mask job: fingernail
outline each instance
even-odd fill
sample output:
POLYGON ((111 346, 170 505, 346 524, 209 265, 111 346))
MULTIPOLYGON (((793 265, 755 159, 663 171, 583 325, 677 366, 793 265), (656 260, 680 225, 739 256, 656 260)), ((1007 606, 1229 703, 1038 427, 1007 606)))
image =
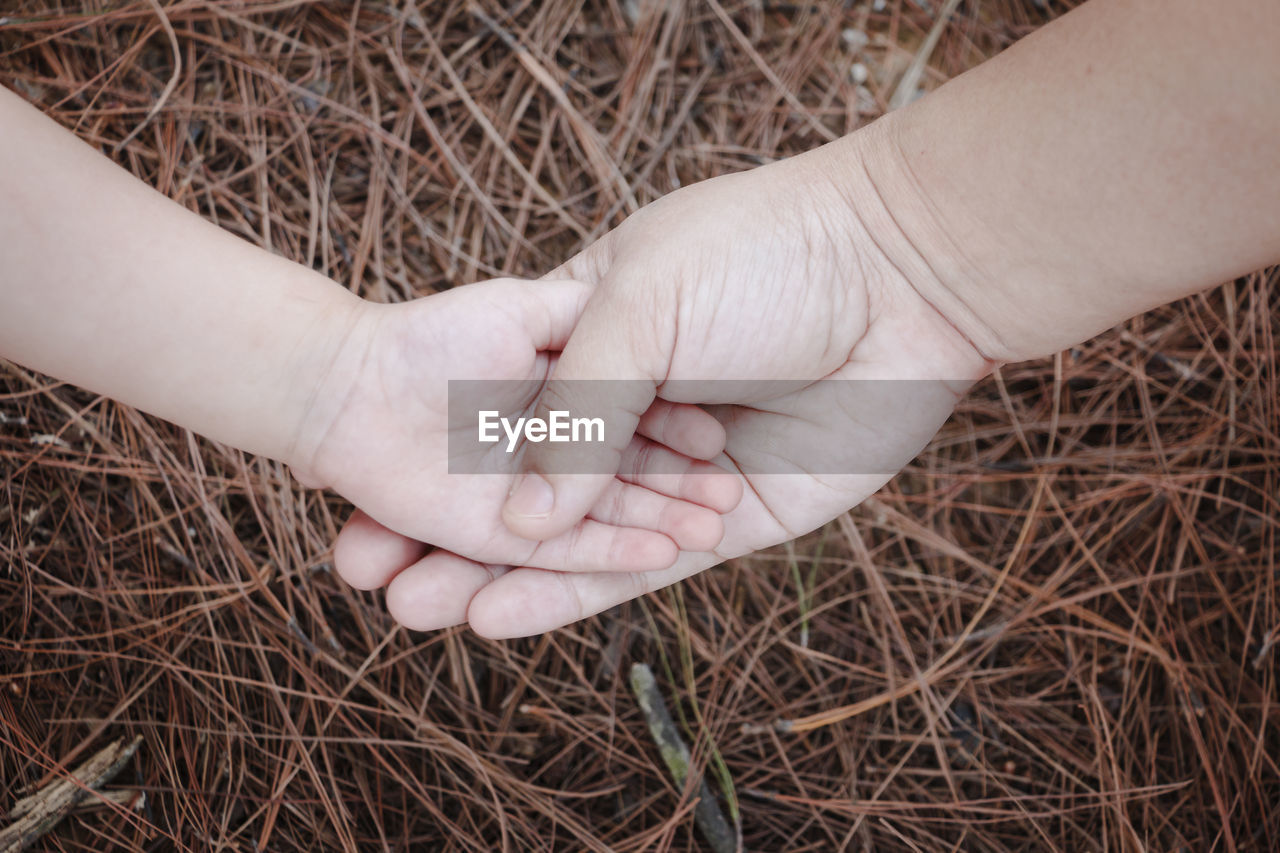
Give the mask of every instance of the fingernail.
POLYGON ((514 483, 507 505, 508 511, 513 515, 530 518, 545 518, 550 515, 554 506, 554 493, 550 484, 537 473, 521 474, 514 483))

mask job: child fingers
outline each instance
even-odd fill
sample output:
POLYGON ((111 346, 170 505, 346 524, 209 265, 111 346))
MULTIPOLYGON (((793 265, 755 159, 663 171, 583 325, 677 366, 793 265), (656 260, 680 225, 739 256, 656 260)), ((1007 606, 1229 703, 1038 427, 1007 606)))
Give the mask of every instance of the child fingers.
POLYGON ((611 526, 657 531, 670 538, 680 550, 704 551, 713 549, 723 537, 724 525, 718 512, 696 504, 672 498, 642 487, 614 480, 588 515, 589 519, 611 526))
POLYGON ((471 599, 482 589, 509 570, 504 566, 482 564, 442 550, 435 550, 403 569, 391 580, 386 593, 386 605, 393 618, 407 629, 423 631, 443 629, 466 622, 471 599))
POLYGON ((721 513, 727 513, 736 507, 743 494, 743 485, 740 477, 712 463, 687 457, 653 441, 636 437, 623 453, 619 465, 618 479, 672 497, 699 504, 721 513))
POLYGON ((726 434, 723 425, 714 417, 695 405, 673 403, 656 398, 639 420, 636 432, 685 456, 703 460, 712 460, 724 451, 726 441, 726 434))
POLYGON ((333 558, 336 571, 349 585, 358 589, 369 590, 383 587, 403 569, 421 559, 428 549, 428 545, 393 532, 357 508, 352 514, 335 541, 333 558))

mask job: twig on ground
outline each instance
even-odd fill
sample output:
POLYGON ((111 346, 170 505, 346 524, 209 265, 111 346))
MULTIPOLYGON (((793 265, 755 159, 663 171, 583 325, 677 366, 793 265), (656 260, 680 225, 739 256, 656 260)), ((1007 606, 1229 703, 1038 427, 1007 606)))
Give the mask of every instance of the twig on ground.
MULTIPOLYGON (((691 755, 672 718, 650 668, 644 663, 634 663, 630 673, 630 685, 647 722, 652 736, 677 786, 686 791, 690 772, 691 755)), ((735 832, 725 817, 705 780, 699 777, 695 780, 699 799, 694 810, 695 823, 716 853, 732 853, 738 849, 735 832)))
POLYGON ((84 762, 67 778, 60 778, 50 783, 34 794, 17 801, 7 816, 15 822, 0 832, 0 853, 16 853, 29 847, 55 826, 68 814, 117 775, 136 751, 143 739, 140 734, 127 743, 122 739, 117 739, 84 762))

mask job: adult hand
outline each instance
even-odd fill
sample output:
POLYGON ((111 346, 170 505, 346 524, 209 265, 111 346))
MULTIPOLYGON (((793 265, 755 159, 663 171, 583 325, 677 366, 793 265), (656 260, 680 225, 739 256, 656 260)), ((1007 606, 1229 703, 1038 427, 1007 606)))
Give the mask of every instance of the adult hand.
MULTIPOLYGON (((597 285, 538 405, 543 416, 551 409, 597 413, 605 405, 612 430, 605 452, 621 467, 635 465, 632 431, 655 401, 707 404, 726 429, 727 445, 720 463, 740 473, 746 496, 725 519, 726 534, 718 546, 700 552, 686 549, 670 569, 653 572, 565 573, 520 567, 495 578, 491 570, 442 554, 399 572, 386 565, 389 609, 406 626, 427 629, 467 620, 478 633, 498 637, 532 634, 569 623, 738 555, 794 538, 817 527, 869 496, 928 442, 968 385, 990 369, 991 363, 919 293, 914 280, 928 271, 910 257, 856 152, 829 147, 787 161, 684 188, 646 207, 557 272, 597 285), (606 402, 591 396, 600 379, 619 380, 606 402)), ((565 454, 583 450, 545 444, 528 447, 525 478, 503 510, 507 525, 523 538, 548 539, 563 535, 596 503, 613 478, 603 473, 577 473, 565 454), (547 513, 547 490, 555 497, 547 513)), ((687 476, 686 464, 673 459, 646 467, 670 477, 687 476)))
MULTIPOLYGON (((1280 5, 1234 0, 1216 6, 1211 28, 1195 0, 1086 3, 908 107, 832 145, 782 164, 692 187, 643 210, 569 268, 599 286, 557 372, 558 378, 603 375, 648 379, 661 397, 672 379, 775 376, 801 380, 821 376, 971 379, 989 369, 984 355, 1003 362, 1044 356, 1085 339, 1141 312, 1280 260, 1280 172, 1274 168, 1274 140, 1280 131, 1280 66, 1274 44, 1280 25, 1280 5)), ((803 393, 727 420, 729 458, 742 461, 748 496, 726 521, 726 535, 714 555, 686 556, 674 568, 651 575, 608 576, 513 572, 474 593, 465 613, 477 631, 501 635, 543 630, 659 586, 726 556, 810 529, 861 498, 882 478, 758 477, 750 470, 752 442, 784 404, 798 411, 803 393)), ((907 458, 946 413, 940 398, 906 412, 831 418, 852 442, 879 442, 888 462, 907 458)), ((526 535, 551 536, 583 511, 602 480, 556 477, 554 453, 531 458, 556 490, 556 509, 546 518, 529 517, 521 494, 504 511, 508 525, 526 535)), ((432 586, 407 575, 393 584, 389 604, 404 615, 432 586)), ((778 450, 784 458, 813 459, 789 425, 775 417, 778 450)), ((639 412, 647 395, 635 395, 629 410, 639 412)))

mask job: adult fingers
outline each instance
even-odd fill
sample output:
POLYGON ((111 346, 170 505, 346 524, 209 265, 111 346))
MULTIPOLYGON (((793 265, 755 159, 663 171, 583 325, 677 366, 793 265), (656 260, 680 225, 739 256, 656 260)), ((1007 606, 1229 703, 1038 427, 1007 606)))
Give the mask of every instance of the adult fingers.
POLYGON ((500 639, 535 635, 569 624, 631 599, 681 580, 720 562, 721 557, 709 552, 685 552, 671 568, 659 572, 571 574, 527 568, 513 570, 476 591, 470 601, 466 617, 473 630, 485 637, 500 639))
POLYGON ((380 524, 358 508, 352 514, 340 532, 334 544, 334 564, 339 576, 350 585, 358 589, 367 590, 381 588, 406 567, 421 559, 429 549, 428 545, 397 533, 380 524))
POLYGON ((430 553, 405 568, 392 579, 386 593, 387 608, 395 620, 407 628, 421 631, 441 629, 464 623, 471 600, 478 592, 506 572, 508 567, 482 564, 445 551, 438 550, 430 553))

